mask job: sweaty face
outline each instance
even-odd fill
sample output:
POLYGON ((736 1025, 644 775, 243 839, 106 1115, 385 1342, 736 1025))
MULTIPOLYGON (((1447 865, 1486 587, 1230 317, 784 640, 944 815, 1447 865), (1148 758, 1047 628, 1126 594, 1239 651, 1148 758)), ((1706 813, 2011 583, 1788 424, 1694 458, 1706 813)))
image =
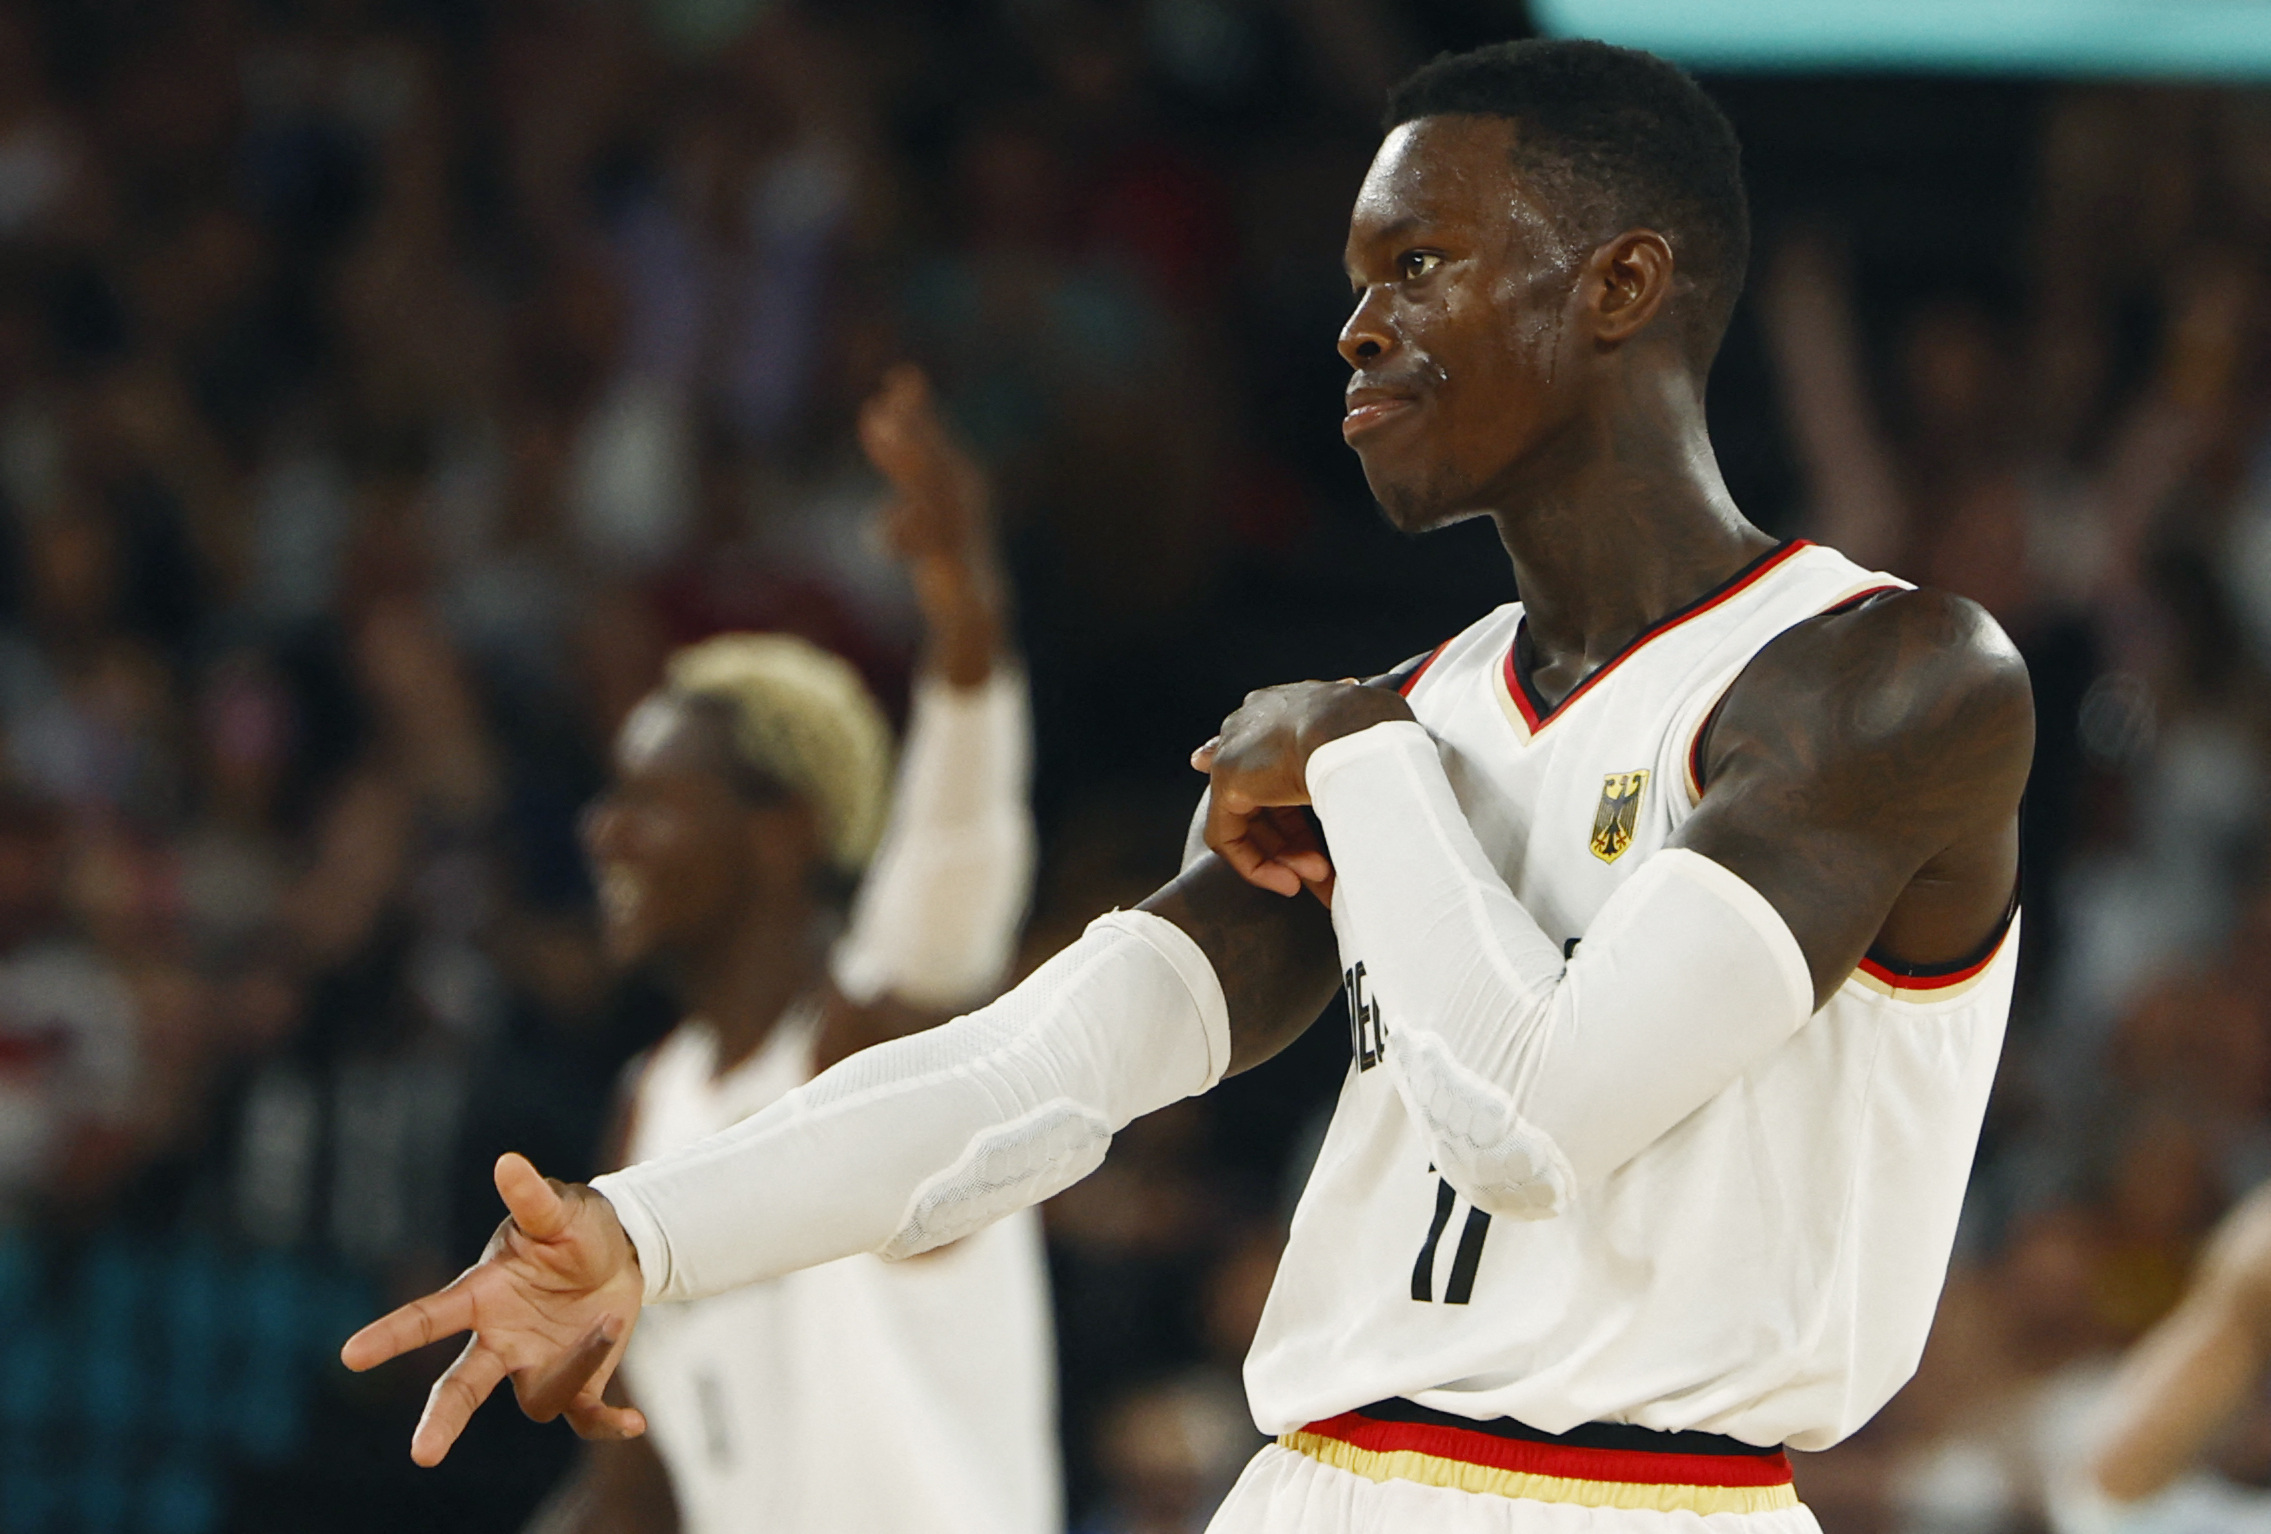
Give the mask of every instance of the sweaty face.
POLYGON ((1344 260, 1358 301, 1338 344, 1351 369, 1343 436, 1358 454, 1373 492, 1397 527, 1412 533, 1497 508, 1531 458, 1571 415, 1571 384, 1577 361, 1565 344, 1577 274, 1588 253, 1560 236, 1514 164, 1516 123, 1503 117, 1455 115, 1420 119, 1395 128, 1382 143, 1355 203, 1344 260))
POLYGON ((642 703, 626 721, 617 747, 614 783, 587 814, 583 833, 598 887, 606 950, 615 963, 629 964, 698 944, 724 926, 748 890, 751 808, 720 771, 725 747, 717 720, 659 696, 642 703))

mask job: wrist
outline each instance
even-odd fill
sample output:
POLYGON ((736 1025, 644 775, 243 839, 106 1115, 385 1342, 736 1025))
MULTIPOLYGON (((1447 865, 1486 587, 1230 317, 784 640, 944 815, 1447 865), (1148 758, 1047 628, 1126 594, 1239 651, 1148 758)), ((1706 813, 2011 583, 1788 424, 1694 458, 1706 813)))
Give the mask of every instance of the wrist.
POLYGON ((925 630, 929 664, 960 686, 974 685, 982 680, 1002 647, 1007 628, 1004 594, 1007 585, 998 571, 943 557, 918 562, 910 571, 925 630))
POLYGON ((1300 743, 1305 763, 1323 747, 1366 731, 1382 723, 1417 722, 1408 702, 1393 690, 1357 684, 1340 687, 1325 707, 1317 711, 1303 726, 1300 743))
POLYGON ((669 1255, 660 1224, 625 1176, 635 1167, 594 1178, 587 1190, 596 1197, 621 1244, 618 1250, 627 1256, 629 1269, 638 1278, 644 1303, 654 1303, 661 1295, 669 1280, 669 1255))

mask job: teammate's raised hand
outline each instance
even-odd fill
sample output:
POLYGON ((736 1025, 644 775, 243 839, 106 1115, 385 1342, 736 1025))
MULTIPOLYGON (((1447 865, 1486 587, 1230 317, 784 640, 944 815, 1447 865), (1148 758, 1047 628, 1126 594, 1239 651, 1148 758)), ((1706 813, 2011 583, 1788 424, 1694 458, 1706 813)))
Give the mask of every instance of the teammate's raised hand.
POLYGON ((1193 753, 1192 765, 1211 777, 1205 842, 1251 883, 1285 896, 1297 895, 1305 888, 1329 904, 1332 879, 1330 860, 1313 824, 1300 808, 1310 803, 1305 774, 1309 756, 1324 743, 1378 723, 1414 717, 1398 692, 1353 681, 1302 682, 1254 691, 1224 722, 1219 734, 1193 753))
POLYGON ((884 541, 906 566, 928 628, 934 665, 958 686, 982 682, 995 661, 1005 626, 1006 590, 995 534, 990 476, 945 422, 925 375, 910 363, 893 367, 861 409, 858 433, 871 463, 890 483, 894 495, 883 516, 884 541))
POLYGON ((992 498, 988 476, 944 422, 925 374, 918 368, 904 362, 888 370, 876 392, 863 403, 859 419, 860 440, 873 466, 889 481, 896 498, 886 517, 885 534, 894 552, 914 562, 936 557, 970 561, 990 553, 992 498))
POLYGON ((466 1348, 434 1386, 412 1438, 411 1458, 424 1467, 441 1462, 475 1410, 501 1380, 509 1377, 525 1414, 541 1422, 564 1414, 581 1437, 627 1439, 644 1431, 644 1418, 634 1409, 609 1406, 600 1399, 637 1319, 644 1288, 636 1254, 605 1198, 588 1188, 544 1179, 524 1157, 509 1153, 497 1162, 494 1181, 509 1211, 478 1262, 446 1287, 402 1307, 357 1332, 342 1348, 342 1362, 359 1372, 458 1332, 474 1332, 466 1348))

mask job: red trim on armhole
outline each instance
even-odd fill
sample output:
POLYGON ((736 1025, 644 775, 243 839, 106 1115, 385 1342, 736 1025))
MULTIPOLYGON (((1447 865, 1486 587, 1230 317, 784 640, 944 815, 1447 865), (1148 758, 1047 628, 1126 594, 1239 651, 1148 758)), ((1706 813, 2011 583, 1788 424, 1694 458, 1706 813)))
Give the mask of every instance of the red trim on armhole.
POLYGON ((2012 897, 2001 920, 1973 956, 1946 966, 1901 964, 1877 958, 1873 950, 1861 959, 1858 969, 1883 984, 1898 991, 1927 992, 1953 988, 1974 979, 1994 962, 2005 944, 2020 907, 2020 881, 2015 879, 2012 897))

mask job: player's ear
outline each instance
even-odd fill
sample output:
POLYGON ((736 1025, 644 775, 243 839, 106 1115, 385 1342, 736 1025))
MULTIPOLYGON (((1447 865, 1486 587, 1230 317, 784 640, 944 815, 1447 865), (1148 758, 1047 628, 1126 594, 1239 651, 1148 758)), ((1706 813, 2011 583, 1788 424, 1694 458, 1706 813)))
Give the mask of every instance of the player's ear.
POLYGON ((1627 230, 1595 249, 1586 266, 1581 294, 1597 343, 1608 347, 1624 343, 1642 331, 1656 318, 1669 298, 1675 276, 1675 259, 1667 239, 1653 230, 1627 230))

